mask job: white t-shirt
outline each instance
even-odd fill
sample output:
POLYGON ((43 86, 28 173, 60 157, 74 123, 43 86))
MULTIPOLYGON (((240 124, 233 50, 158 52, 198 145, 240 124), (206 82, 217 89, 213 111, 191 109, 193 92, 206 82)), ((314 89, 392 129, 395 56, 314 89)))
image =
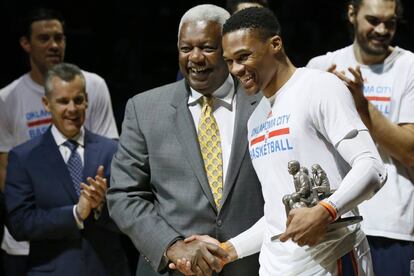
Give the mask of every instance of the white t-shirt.
MULTIPOLYGON (((42 103, 41 97, 44 95, 44 88, 33 81, 28 72, 7 86, 0 90, 0 152, 8 152, 14 147, 27 141, 32 138, 44 133, 51 124, 51 114, 46 111, 42 103)), ((93 73, 82 71, 86 80, 86 91, 88 95, 88 106, 84 126, 89 130, 95 133, 111 138, 119 138, 113 113, 109 92, 105 82, 101 77, 93 73)), ((27 242, 17 242, 12 238, 6 228, 1 248, 11 255, 28 255, 28 251, 29 247, 27 242)))
MULTIPOLYGON (((364 95, 374 105, 393 123, 414 123, 414 54, 409 51, 396 47, 383 63, 369 66, 357 63, 352 45, 312 59, 307 66, 313 68, 325 70, 333 64, 337 65, 336 71, 345 71, 348 77, 354 78, 346 69, 360 65, 364 80, 364 95)), ((372 198, 359 206, 360 212, 363 217, 362 227, 366 235, 379 236, 402 240, 414 241, 414 169, 405 167, 399 162, 383 152, 378 148, 388 173, 388 180, 382 189, 372 198)))
POLYGON ((271 242, 270 238, 285 231, 286 215, 282 197, 295 191, 292 176, 288 173, 287 165, 290 160, 298 160, 302 166, 309 168, 316 163, 321 165, 327 173, 332 189, 337 189, 350 167, 339 155, 334 146, 352 132, 366 129, 356 112, 352 98, 346 87, 334 76, 324 72, 303 68, 299 68, 282 88, 278 92, 272 107, 268 99, 263 98, 251 116, 248 123, 248 130, 249 150, 253 165, 261 183, 265 202, 264 211, 265 227, 260 257, 260 275, 297 275, 304 271, 313 275, 329 275, 336 272, 336 260, 351 250, 364 240, 365 236, 359 229, 359 224, 351 227, 339 229, 328 234, 326 240, 313 247, 301 247, 289 240, 285 243, 279 242, 271 242))

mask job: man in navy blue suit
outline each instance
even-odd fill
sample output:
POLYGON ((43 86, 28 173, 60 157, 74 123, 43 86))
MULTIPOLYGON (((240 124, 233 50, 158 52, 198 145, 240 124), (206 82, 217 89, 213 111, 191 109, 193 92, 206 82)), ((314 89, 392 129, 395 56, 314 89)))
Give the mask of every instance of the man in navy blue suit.
POLYGON ((52 125, 44 134, 13 149, 9 154, 5 193, 5 198, 8 216, 8 227, 15 240, 29 240, 31 244, 29 256, 29 275, 129 275, 127 260, 120 242, 118 229, 109 217, 104 203, 109 176, 110 163, 117 146, 115 141, 93 134, 84 128, 85 114, 88 103, 85 88, 85 79, 78 66, 62 63, 49 70, 46 78, 45 95, 42 99, 45 109, 52 114, 52 125))

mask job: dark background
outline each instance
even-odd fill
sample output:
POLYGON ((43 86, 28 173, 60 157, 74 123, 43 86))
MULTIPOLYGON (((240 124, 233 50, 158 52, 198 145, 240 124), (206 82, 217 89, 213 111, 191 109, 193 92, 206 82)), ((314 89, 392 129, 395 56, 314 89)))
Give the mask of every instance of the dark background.
MULTIPOLYGON (((28 59, 19 45, 15 21, 33 7, 44 7, 57 9, 63 14, 66 20, 67 47, 65 60, 78 65, 85 70, 97 73, 105 79, 110 90, 115 114, 118 126, 122 123, 124 109, 127 99, 136 94, 151 88, 175 81, 178 68, 176 47, 178 23, 183 13, 194 5, 205 3, 210 3, 225 7, 225 1, 178 1, 172 0, 134 1, 99 1, 95 0, 51 1, 3 1, 0 5, 1 46, 0 57, 1 62, 0 87, 3 87, 29 70, 28 59)), ((345 14, 347 5, 347 0, 270 0, 272 9, 278 17, 281 23, 284 42, 287 53, 296 66, 304 66, 310 58, 345 46, 351 43, 345 14)), ((394 44, 414 52, 414 0, 403 0, 405 21, 399 24, 394 44)))

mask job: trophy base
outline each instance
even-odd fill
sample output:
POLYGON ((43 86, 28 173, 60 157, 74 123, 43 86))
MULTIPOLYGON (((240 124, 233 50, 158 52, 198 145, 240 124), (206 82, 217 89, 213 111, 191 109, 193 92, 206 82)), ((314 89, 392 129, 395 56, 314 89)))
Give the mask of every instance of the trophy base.
MULTIPOLYGON (((333 222, 328 225, 327 230, 329 231, 344 227, 361 222, 363 219, 363 217, 361 216, 352 216, 350 217, 340 218, 333 222)), ((282 233, 276 235, 271 237, 271 241, 274 242, 274 241, 278 241, 282 233)))
POLYGON ((352 216, 350 217, 340 218, 333 222, 328 225, 328 231, 344 227, 361 222, 363 219, 363 217, 361 216, 352 216))

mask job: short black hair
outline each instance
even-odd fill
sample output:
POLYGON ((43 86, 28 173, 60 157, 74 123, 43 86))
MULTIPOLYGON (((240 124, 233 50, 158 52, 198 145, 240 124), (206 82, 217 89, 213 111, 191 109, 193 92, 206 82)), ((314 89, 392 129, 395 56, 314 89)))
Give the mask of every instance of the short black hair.
MULTIPOLYGON (((393 0, 396 4, 396 8, 395 12, 397 16, 398 19, 402 19, 403 13, 403 8, 402 4, 400 0, 393 0)), ((359 10, 364 0, 350 0, 348 4, 353 6, 356 13, 358 13, 359 10)))
POLYGON ((269 8, 269 4, 267 0, 227 0, 226 3, 226 9, 230 12, 228 13, 233 14, 236 10, 238 5, 244 3, 253 3, 258 4, 264 7, 269 8))
POLYGON ((55 10, 43 8, 35 8, 37 9, 30 10, 25 17, 21 20, 20 25, 21 25, 20 36, 24 36, 28 38, 32 37, 31 36, 32 28, 31 28, 33 23, 37 21, 48 20, 58 20, 61 24, 64 29, 64 19, 61 13, 55 10))
POLYGON ((276 35, 281 36, 281 27, 279 23, 277 18, 273 12, 267 8, 252 7, 250 8, 244 9, 232 15, 226 22, 223 27, 223 35, 237 30, 244 29, 258 30, 259 36, 263 41, 271 37, 276 35))

